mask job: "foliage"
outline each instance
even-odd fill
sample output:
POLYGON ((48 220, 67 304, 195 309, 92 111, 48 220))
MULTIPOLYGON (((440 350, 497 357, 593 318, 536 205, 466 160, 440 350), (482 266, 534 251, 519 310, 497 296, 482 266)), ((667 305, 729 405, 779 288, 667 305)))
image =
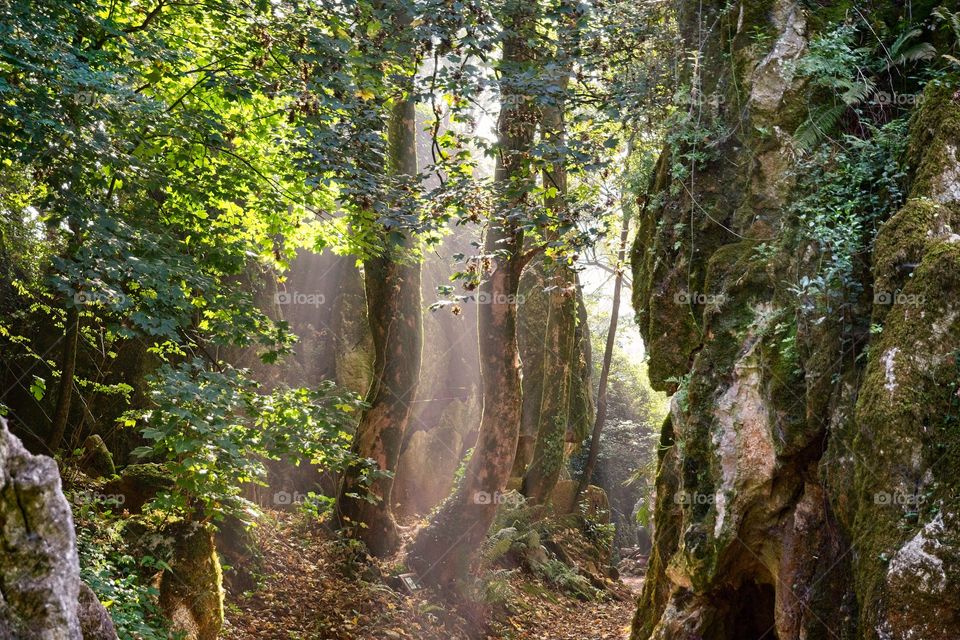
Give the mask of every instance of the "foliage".
POLYGON ((582 528, 586 538, 592 542, 600 549, 612 550, 617 525, 613 522, 603 522, 609 515, 607 511, 590 514, 587 505, 583 503, 579 505, 583 524, 582 528))
POLYGON ((77 528, 77 544, 80 561, 80 578, 90 587, 107 609, 114 623, 120 640, 165 640, 170 637, 158 605, 158 591, 149 583, 150 575, 163 568, 163 561, 149 556, 136 560, 124 541, 123 523, 112 512, 100 510, 96 504, 84 503, 75 508, 74 517, 77 528))
POLYGON ((666 126, 667 131, 666 140, 670 162, 670 170, 673 183, 671 195, 677 196, 684 183, 694 179, 695 174, 718 157, 719 144, 728 137, 728 131, 726 126, 716 113, 716 99, 702 95, 691 86, 683 86, 674 97, 674 107, 666 126))
POLYGON ((801 196, 790 206, 800 223, 803 236, 816 243, 826 255, 818 272, 814 277, 804 276, 797 290, 801 297, 813 300, 816 307, 830 313, 855 300, 861 289, 856 271, 858 266, 869 259, 880 224, 899 208, 905 197, 903 185, 906 174, 900 163, 906 140, 906 120, 898 119, 871 131, 871 136, 865 139, 850 135, 842 137, 842 146, 822 145, 813 153, 799 160, 796 171, 800 179, 801 196))
POLYGON ((572 595, 585 600, 592 600, 599 598, 599 593, 585 576, 581 575, 574 569, 556 558, 549 558, 547 561, 537 566, 536 572, 550 584, 572 595))
POLYGON ((257 385, 238 371, 228 367, 221 371, 208 371, 200 360, 196 360, 177 366, 163 365, 151 379, 151 396, 155 407, 129 417, 144 420, 143 437, 153 444, 134 451, 135 455, 152 457, 163 461, 175 483, 175 490, 157 496, 151 506, 165 513, 208 519, 234 515, 249 523, 256 512, 252 504, 240 495, 246 483, 264 484, 266 473, 265 460, 286 459, 295 464, 308 461, 329 470, 343 469, 347 464, 367 464, 351 455, 349 429, 355 412, 361 405, 357 398, 335 392, 331 383, 314 390, 280 388, 269 394, 260 393, 257 385))
MULTIPOLYGON (((915 102, 917 86, 911 73, 921 61, 929 63, 937 54, 933 44, 922 39, 929 30, 910 25, 905 26, 897 33, 887 35, 887 42, 865 20, 840 25, 812 39, 807 51, 793 66, 798 78, 809 83, 811 104, 816 104, 794 134, 797 142, 803 149, 811 149, 818 143, 830 138, 837 127, 845 120, 848 131, 862 137, 870 127, 882 124, 901 115, 915 102)), ((924 69, 925 74, 936 73, 936 67, 928 64, 924 69)))
POLYGON ((491 605, 506 605, 516 599, 516 592, 511 582, 517 574, 517 570, 497 569, 490 572, 484 576, 482 585, 484 602, 491 605))

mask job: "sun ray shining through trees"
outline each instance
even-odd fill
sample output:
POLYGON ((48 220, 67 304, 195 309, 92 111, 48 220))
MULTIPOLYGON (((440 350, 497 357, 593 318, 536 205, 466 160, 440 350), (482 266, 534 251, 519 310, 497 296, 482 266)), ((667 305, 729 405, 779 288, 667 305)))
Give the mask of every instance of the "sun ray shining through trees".
POLYGON ((960 230, 960 13, 954 3, 815 0, 2 0, 0 18, 0 639, 602 640, 953 639, 960 624, 960 481, 960 230))

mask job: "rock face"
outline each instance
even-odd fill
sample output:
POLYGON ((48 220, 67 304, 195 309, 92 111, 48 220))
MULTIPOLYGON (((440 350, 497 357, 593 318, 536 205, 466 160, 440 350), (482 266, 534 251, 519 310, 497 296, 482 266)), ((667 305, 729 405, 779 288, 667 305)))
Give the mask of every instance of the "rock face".
POLYGON ((274 295, 276 316, 290 323, 291 329, 301 338, 296 348, 290 374, 284 381, 292 385, 313 385, 322 379, 333 379, 339 385, 361 395, 365 394, 372 378, 373 356, 373 342, 366 319, 366 306, 361 272, 350 258, 332 255, 302 252, 292 264, 285 283, 274 295))
MULTIPOLYGON (((953 83, 929 83, 909 122, 906 188, 901 198, 886 194, 880 203, 903 202, 871 223, 878 229, 850 265, 847 296, 841 311, 825 312, 804 288, 834 256, 805 233, 795 202, 820 187, 805 181, 792 136, 819 98, 796 74, 793 62, 805 54, 813 38, 836 27, 842 11, 809 12, 806 2, 709 0, 680 14, 681 35, 704 63, 686 70, 704 101, 697 125, 715 130, 699 158, 695 181, 674 171, 688 160, 683 144, 668 145, 661 157, 633 250, 634 304, 649 353, 653 386, 675 394, 661 434, 653 542, 644 589, 633 627, 632 639, 709 640, 832 638, 875 640, 946 640, 960 628, 960 315, 960 164, 960 99, 953 83)), ((898 7, 886 2, 870 18, 896 25, 898 7)))
POLYGON ((449 495, 464 451, 464 439, 475 423, 479 409, 477 401, 465 402, 453 400, 445 409, 437 425, 432 429, 414 431, 400 457, 393 493, 393 501, 400 505, 399 512, 407 515, 426 514, 449 495))
POLYGON ((8 432, 6 422, 0 418, 0 576, 0 638, 51 640, 78 640, 82 637, 77 612, 78 597, 80 588, 79 565, 71 510, 62 492, 59 473, 54 459, 43 456, 35 456, 26 451, 18 439, 8 432))

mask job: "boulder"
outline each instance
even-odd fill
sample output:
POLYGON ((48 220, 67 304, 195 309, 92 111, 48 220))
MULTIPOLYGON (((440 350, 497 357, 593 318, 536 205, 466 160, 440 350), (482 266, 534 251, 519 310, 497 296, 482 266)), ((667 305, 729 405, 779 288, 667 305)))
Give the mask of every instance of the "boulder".
POLYGON ((578 483, 575 481, 567 479, 568 480, 559 480, 554 487, 549 500, 558 516, 573 512, 573 502, 578 483))
POLYGON ((185 640, 216 640, 224 620, 221 566, 215 549, 213 532, 205 526, 190 521, 171 526, 164 534, 174 539, 172 557, 169 563, 170 568, 163 572, 160 582, 160 605, 164 614, 171 622, 172 629, 184 635, 185 640))
POLYGON ((79 640, 82 634, 77 612, 80 586, 78 557, 71 509, 62 491, 60 475, 55 461, 47 456, 29 454, 18 439, 9 432, 5 421, 0 417, 0 549, 0 638, 14 638, 22 640, 79 640))
POLYGON ((593 485, 588 485, 579 500, 579 504, 583 514, 588 518, 596 522, 603 524, 610 524, 610 508, 608 496, 603 488, 593 485))
POLYGON ((80 462, 81 469, 90 476, 96 478, 113 476, 116 472, 112 454, 107 447, 101 436, 94 434, 87 437, 83 444, 83 452, 80 462))
POLYGON ((78 617, 83 640, 118 640, 118 636, 113 622, 106 609, 89 586, 81 582, 78 603, 78 617))

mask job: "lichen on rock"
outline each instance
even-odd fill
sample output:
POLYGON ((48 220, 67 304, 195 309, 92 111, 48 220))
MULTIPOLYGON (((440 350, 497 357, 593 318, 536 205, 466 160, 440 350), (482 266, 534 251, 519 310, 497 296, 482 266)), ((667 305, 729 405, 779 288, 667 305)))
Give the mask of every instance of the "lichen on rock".
POLYGON ((80 640, 81 631, 77 608, 80 592, 79 563, 71 509, 62 491, 60 475, 53 458, 31 455, 16 437, 8 431, 6 421, 0 418, 0 544, 3 550, 0 554, 0 637, 28 640, 80 640))
MULTIPOLYGON (((959 607, 960 536, 958 526, 960 387, 960 198, 960 102, 952 79, 929 83, 910 120, 906 157, 908 189, 898 210, 876 215, 876 237, 864 236, 873 259, 855 256, 846 273, 849 297, 840 306, 812 298, 804 287, 817 279, 819 264, 832 259, 825 247, 805 236, 794 202, 801 187, 815 197, 820 186, 803 176, 790 136, 815 95, 807 96, 792 64, 808 49, 807 40, 837 25, 843 11, 811 11, 803 2, 704 2, 701 10, 685 13, 681 32, 703 55, 687 68, 702 92, 739 90, 739 109, 709 115, 727 121, 729 136, 718 142, 693 183, 677 189, 669 167, 679 147, 667 145, 660 158, 633 247, 634 305, 650 357, 651 377, 657 387, 675 392, 661 439, 653 547, 632 638, 748 639, 762 621, 781 638, 946 639, 956 632, 959 607)), ((897 8, 886 8, 882 18, 895 21, 897 8)), ((819 282, 821 297, 833 293, 819 282)))

